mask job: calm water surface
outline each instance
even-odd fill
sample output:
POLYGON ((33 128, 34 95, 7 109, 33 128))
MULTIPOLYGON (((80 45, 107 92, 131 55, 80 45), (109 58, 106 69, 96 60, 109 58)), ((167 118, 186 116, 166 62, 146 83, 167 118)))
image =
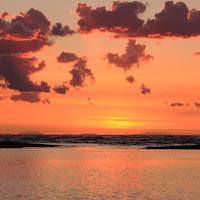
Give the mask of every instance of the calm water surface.
POLYGON ((99 146, 95 147, 52 148, 7 149, 0 149, 0 200, 31 200, 44 199, 48 200, 65 199, 122 199, 145 200, 199 200, 200 196, 200 151, 190 150, 144 150, 121 147, 106 147, 99 146))

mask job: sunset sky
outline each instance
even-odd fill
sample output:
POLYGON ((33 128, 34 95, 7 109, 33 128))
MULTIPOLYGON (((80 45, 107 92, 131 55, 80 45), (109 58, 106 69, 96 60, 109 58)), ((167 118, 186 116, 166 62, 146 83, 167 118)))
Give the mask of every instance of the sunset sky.
POLYGON ((159 132, 177 134, 198 134, 200 129, 200 1, 194 0, 176 1, 152 0, 130 1, 92 0, 61 0, 57 1, 51 0, 7 0, 0 3, 0 106, 1 113, 0 118, 0 133, 17 133, 25 131, 36 131, 44 133, 65 133, 129 134, 149 132, 159 132))

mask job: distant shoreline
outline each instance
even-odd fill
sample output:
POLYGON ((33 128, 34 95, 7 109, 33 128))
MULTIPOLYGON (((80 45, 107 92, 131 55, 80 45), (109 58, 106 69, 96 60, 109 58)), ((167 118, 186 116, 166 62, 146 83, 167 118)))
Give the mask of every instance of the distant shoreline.
POLYGON ((200 150, 200 145, 181 145, 177 146, 159 146, 147 147, 144 149, 174 149, 174 150, 178 149, 176 150, 180 149, 181 151, 181 149, 185 150, 183 149, 188 150, 186 149, 191 150, 200 150))
POLYGON ((59 145, 42 144, 25 143, 23 142, 24 143, 19 142, 5 141, 1 141, 0 144, 0 148, 21 148, 36 147, 55 147, 59 145))

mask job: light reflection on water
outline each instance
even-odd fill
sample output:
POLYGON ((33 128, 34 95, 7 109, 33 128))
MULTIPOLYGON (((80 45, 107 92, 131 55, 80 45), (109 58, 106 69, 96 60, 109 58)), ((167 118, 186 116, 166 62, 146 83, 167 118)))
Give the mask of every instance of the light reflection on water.
POLYGON ((14 200, 61 199, 112 199, 161 200, 199 200, 200 194, 199 186, 200 182, 200 155, 199 151, 185 150, 138 150, 129 148, 105 147, 78 147, 74 148, 40 148, 18 149, 0 149, 0 199, 4 200, 14 200))

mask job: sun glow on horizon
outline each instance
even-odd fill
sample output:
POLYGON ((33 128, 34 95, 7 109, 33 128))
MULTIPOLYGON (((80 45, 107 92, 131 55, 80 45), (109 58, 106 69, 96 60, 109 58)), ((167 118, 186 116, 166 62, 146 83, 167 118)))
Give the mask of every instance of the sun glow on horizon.
POLYGON ((102 121, 102 125, 106 128, 110 128, 123 129, 128 129, 137 127, 141 126, 146 125, 146 123, 139 121, 135 121, 127 118, 115 117, 110 117, 102 121))

